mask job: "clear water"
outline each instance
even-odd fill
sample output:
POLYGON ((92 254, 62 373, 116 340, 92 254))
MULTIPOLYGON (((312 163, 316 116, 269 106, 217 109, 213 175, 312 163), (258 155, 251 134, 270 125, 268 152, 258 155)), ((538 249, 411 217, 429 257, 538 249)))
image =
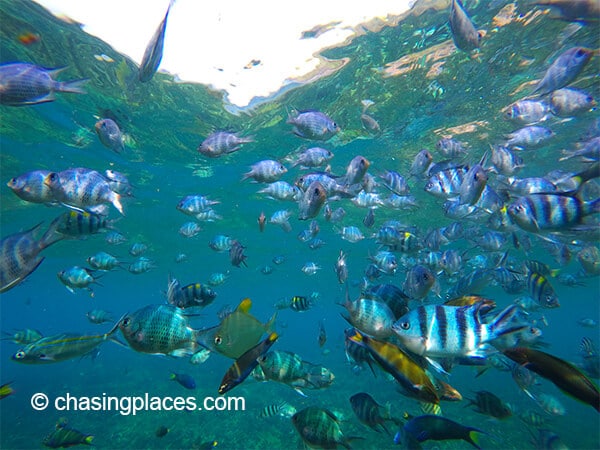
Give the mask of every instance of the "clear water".
MULTIPOLYGON (((433 152, 436 161, 443 159, 434 145, 442 136, 451 135, 469 144, 469 161, 478 161, 487 149, 519 126, 505 120, 500 110, 532 90, 520 85, 540 78, 550 62, 565 49, 577 45, 599 49, 597 24, 582 26, 558 20, 527 5, 502 2, 466 2, 473 21, 486 32, 480 54, 473 58, 461 52, 442 53, 450 38, 447 26, 448 2, 431 2, 433 8, 401 18, 398 24, 362 35, 346 46, 324 52, 327 59, 349 58, 349 62, 335 74, 287 92, 247 113, 233 115, 225 110, 220 95, 201 86, 176 84, 161 73, 144 86, 129 82, 136 67, 105 44, 27 2, 5 1, 0 4, 1 62, 28 61, 47 67, 68 66, 59 79, 89 78, 86 95, 59 95, 55 102, 27 108, 1 107, 2 238, 41 222, 47 224, 63 210, 21 202, 5 184, 10 178, 34 169, 63 170, 70 167, 117 170, 129 174, 136 196, 125 201, 126 217, 110 212, 116 228, 128 238, 127 243, 114 247, 106 243, 102 234, 57 244, 44 251, 45 261, 23 284, 1 295, 1 330, 36 328, 46 336, 66 331, 94 333, 107 331, 110 324, 92 325, 84 314, 95 307, 112 312, 115 316, 163 301, 169 272, 184 283, 205 282, 211 273, 230 271, 231 277, 217 289, 218 299, 193 320, 196 327, 217 325, 216 311, 250 296, 254 315, 265 322, 279 299, 319 292, 319 301, 308 312, 280 311, 276 323, 281 336, 274 348, 296 352, 306 360, 327 366, 336 376, 333 386, 301 397, 285 385, 248 380, 229 394, 246 397, 246 412, 143 412, 126 417, 116 412, 33 411, 30 404, 31 395, 124 396, 216 396, 220 380, 232 361, 218 354, 199 367, 179 359, 142 354, 106 342, 98 356, 49 365, 19 365, 9 359, 19 346, 5 340, 0 345, 0 383, 13 382, 15 394, 0 401, 0 448, 37 448, 61 416, 74 428, 94 436, 98 448, 195 448, 216 439, 220 448, 301 448, 301 442, 289 419, 256 417, 263 406, 285 400, 300 410, 313 404, 343 413, 342 430, 346 436, 363 436, 351 445, 357 448, 393 448, 392 437, 371 430, 354 418, 348 398, 364 390, 381 403, 389 402, 393 415, 420 414, 418 403, 398 393, 394 382, 381 372, 375 379, 368 370, 354 375, 344 355, 343 329, 348 325, 340 316, 345 290, 332 270, 340 250, 348 253, 351 297, 357 296, 369 255, 378 251, 371 234, 387 219, 397 219, 415 227, 423 237, 429 229, 450 224, 441 208, 442 202, 423 192, 424 181, 412 179, 408 182, 421 207, 415 211, 376 210, 376 224, 370 231, 361 224, 366 211, 345 200, 330 202, 333 209, 341 205, 348 213, 341 225, 356 225, 369 237, 355 245, 341 239, 331 223, 318 216, 324 248, 311 250, 295 236, 309 224, 296 220, 296 205, 267 199, 256 192, 263 186, 240 180, 249 165, 263 159, 280 159, 299 147, 312 144, 293 135, 285 121, 291 108, 323 110, 344 130, 324 146, 335 153, 331 172, 343 174, 349 161, 360 153, 372 163, 368 173, 376 175, 388 169, 407 175, 415 154, 423 147, 433 152), (102 250, 132 262, 127 248, 134 242, 146 243, 157 268, 139 276, 118 269, 103 276, 92 297, 85 291, 70 294, 55 276, 61 269, 84 264, 86 258, 102 250), (203 194, 222 202, 215 208, 224 220, 202 224, 203 232, 191 239, 182 238, 177 229, 189 219, 174 208, 188 194, 203 194), (227 157, 207 161, 195 149, 212 130, 228 129, 255 136, 256 142, 227 157), (114 117, 128 137, 128 151, 118 156, 102 146, 92 130, 97 117, 114 117), (215 254, 206 243, 216 234, 229 234, 246 246, 248 268, 231 267, 227 253, 215 254), (262 210, 268 218, 279 208, 293 211, 291 233, 269 224, 261 234, 256 219, 262 210), (368 112, 380 122, 383 133, 375 138, 364 131, 360 123, 361 100, 368 98, 376 103, 368 112), (169 380, 171 371, 193 374, 199 387, 192 392, 169 380), (41 41, 25 47, 16 38, 25 31, 40 33, 41 41), (394 62, 411 56, 404 73, 383 76, 394 62), (323 350, 317 344, 318 321, 323 319, 329 337, 323 350), (311 278, 299 270, 309 260, 324 268, 311 278), (517 8, 506 24, 498 19, 501 8, 517 8), (93 55, 105 53, 116 62, 98 62, 93 55), (170 432, 160 439, 154 433, 162 425, 170 432), (268 276, 259 271, 266 263, 275 269, 268 276), (173 260, 182 251, 189 260, 178 264, 173 260), (286 256, 283 265, 271 263, 276 255, 286 256), (455 126, 474 124, 472 128, 457 133, 455 126)), ((558 398, 568 412, 563 416, 549 416, 517 388, 509 373, 490 370, 478 379, 470 367, 455 367, 448 381, 468 399, 478 390, 491 390, 518 411, 534 410, 546 416, 548 425, 569 448, 599 448, 598 414, 542 379, 540 389, 558 398)), ((568 287, 553 281, 562 307, 543 311, 549 326, 542 326, 547 351, 568 361, 579 362, 578 345, 585 335, 598 346, 598 329, 578 326, 581 317, 599 319, 599 279, 587 277, 584 286, 568 287)), ((599 118, 596 109, 569 120, 552 119, 544 124, 557 134, 546 146, 522 153, 526 164, 519 176, 541 176, 556 168, 577 172, 583 167, 576 159, 558 163, 562 149, 571 149, 599 118)), ((534 448, 532 432, 516 415, 500 422, 472 411, 464 402, 443 404, 444 416, 486 432, 481 441, 483 448, 534 448)), ((530 235, 534 245, 529 255, 508 245, 504 248, 518 261, 535 258, 572 275, 581 270, 576 257, 558 264, 538 237, 530 235)), ((599 98, 597 55, 574 84, 599 98)), ((482 292, 504 307, 517 297, 491 285, 482 292)), ((467 448, 465 441, 425 442, 424 448, 467 448)), ((402 286, 407 268, 403 267, 380 281, 402 286)), ((303 171, 294 167, 282 179, 292 183, 303 171)), ((474 245, 463 239, 444 248, 468 249, 474 245)), ((452 285, 441 278, 442 297, 452 285)), ((482 233, 486 223, 468 222, 482 233)), ((486 254, 476 247, 468 255, 486 254)), ((570 245, 574 256, 581 247, 570 245)))

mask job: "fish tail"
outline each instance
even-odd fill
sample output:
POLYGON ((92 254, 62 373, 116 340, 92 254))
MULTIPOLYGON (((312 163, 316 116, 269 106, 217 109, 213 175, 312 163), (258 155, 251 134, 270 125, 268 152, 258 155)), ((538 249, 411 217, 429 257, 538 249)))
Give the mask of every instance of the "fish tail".
POLYGON ((468 432, 466 438, 465 436, 465 441, 469 442, 473 446, 478 449, 482 449, 481 448, 479 444, 479 433, 482 433, 478 430, 473 429, 468 432))
POLYGON ((277 335, 278 334, 274 333, 275 319, 276 321, 277 312, 275 312, 269 320, 266 325, 266 332, 271 334, 271 333, 275 334, 276 337, 277 335))
POLYGON ((81 87, 90 80, 86 79, 80 79, 66 82, 59 82, 58 88, 57 90, 61 92, 84 94, 87 92, 81 87))
POLYGON ((55 243, 65 238, 65 235, 64 235, 58 231, 59 226, 62 221, 62 214, 53 220, 48 229, 41 239, 40 244, 42 248, 46 248, 55 243))
POLYGON ((591 214, 600 213, 600 198, 599 198, 587 203, 586 202, 588 213, 589 214, 591 214))
POLYGON ((499 313, 489 325, 490 337, 490 341, 501 336, 519 331, 527 327, 527 324, 514 324, 510 322, 518 311, 518 306, 513 304, 509 306, 499 313))
POLYGON ((111 202, 120 213, 124 216, 125 214, 123 209, 123 205, 121 203, 121 196, 113 191, 112 190, 111 198, 111 202))

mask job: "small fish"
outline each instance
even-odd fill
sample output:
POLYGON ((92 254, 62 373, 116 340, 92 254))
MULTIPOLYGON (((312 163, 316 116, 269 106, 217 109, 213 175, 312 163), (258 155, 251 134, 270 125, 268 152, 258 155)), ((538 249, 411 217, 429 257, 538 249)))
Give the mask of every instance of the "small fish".
POLYGON ((329 139, 339 132, 341 130, 334 121, 325 114, 319 111, 308 110, 299 112, 294 111, 289 115, 287 123, 293 125, 293 133, 300 137, 307 139, 325 141, 329 139))
POLYGON ((124 148, 124 138, 118 124, 113 120, 109 118, 98 120, 95 125, 95 130, 102 144, 106 147, 117 153, 123 152, 124 148))
POLYGON ((247 268, 247 263, 244 261, 248 258, 244 253, 245 247, 240 243, 236 240, 234 240, 229 251, 230 261, 233 266, 238 267, 242 264, 247 268))
POLYGON ((350 397, 350 401, 353 411, 360 421, 374 430, 380 432, 379 426, 389 435, 391 434, 385 425, 385 421, 391 421, 396 425, 400 424, 399 420, 390 416, 389 407, 384 410, 382 406, 377 403, 369 394, 362 392, 350 397))
POLYGON ((186 222, 180 227, 178 231, 180 235, 184 237, 189 238, 196 236, 202 229, 198 223, 194 222, 186 222))
POLYGON ((266 217, 263 211, 262 213, 262 210, 257 220, 257 222, 259 226, 259 231, 262 232, 264 231, 266 223, 266 217))
POLYGON ((596 105, 596 103, 592 96, 582 91, 569 88, 563 88, 558 90, 553 91, 550 97, 551 101, 551 106, 550 108, 553 114, 560 116, 567 117, 589 110, 596 105))
POLYGON ((348 277, 348 269, 346 259, 347 255, 341 249, 335 265, 335 270, 339 284, 344 284, 348 277))
POLYGON ((44 249, 61 240, 64 236, 56 232, 57 222, 55 220, 44 234, 39 240, 35 239, 35 234, 42 224, 39 224, 29 230, 4 237, 0 242, 0 293, 5 292, 15 287, 21 283, 32 273, 37 269, 44 259, 40 254, 44 249))
POLYGON ((309 276, 312 276, 316 274, 319 269, 320 271, 322 267, 317 264, 318 263, 310 262, 306 262, 301 269, 303 273, 304 273, 309 276))
POLYGON ((319 323, 318 334, 318 338, 317 340, 320 348, 324 347, 325 344, 327 340, 327 336, 323 320, 320 320, 319 323))
POLYGON ((556 293, 547 277, 535 271, 529 271, 527 279, 527 284, 530 296, 541 306, 547 308, 556 308, 560 306, 560 302, 556 293))
POLYGON ((24 63, 10 63, 0 65, 0 104, 14 106, 18 106, 33 105, 41 103, 54 101, 56 92, 85 94, 85 92, 82 88, 83 84, 88 81, 86 79, 63 82, 56 81, 52 78, 65 68, 53 69, 47 69, 32 64, 24 63))
POLYGON ((326 191, 319 181, 315 181, 311 183, 303 194, 299 202, 299 209, 298 220, 306 220, 317 216, 321 208, 327 199, 326 191))
POLYGON ((394 443, 398 444, 403 443, 406 448, 421 448, 419 443, 429 440, 443 441, 448 440, 463 440, 480 450, 477 433, 483 433, 482 431, 475 428, 465 426, 446 418, 436 415, 422 415, 424 416, 413 417, 408 420, 394 438, 394 443))
POLYGON ((185 388, 191 390, 195 389, 196 387, 196 383, 195 379, 191 376, 187 374, 183 373, 171 373, 170 378, 171 380, 175 381, 185 388))
POLYGON ((156 268, 156 264, 151 260, 147 258, 142 256, 130 264, 127 269, 130 273, 138 275, 149 271, 156 268))
POLYGON ((62 214, 58 220, 57 231, 58 232, 66 236, 75 237, 82 237, 98 233, 112 227, 112 221, 108 220, 105 215, 92 213, 85 211, 76 211, 72 210, 62 214))
POLYGON ((187 215, 194 217, 196 217, 200 214, 211 209, 211 207, 220 203, 219 201, 211 200, 207 196, 199 195, 188 195, 179 201, 176 207, 177 210, 187 215))
POLYGON ((255 142, 252 137, 240 137, 235 133, 223 131, 217 131, 208 136, 200 145, 198 148, 199 153, 210 158, 215 158, 238 151, 241 147, 242 144, 255 142))
POLYGON ((161 438, 165 436, 169 433, 170 429, 163 425, 158 428, 157 429, 155 432, 156 437, 157 437, 161 438))
POLYGON ((547 70, 542 80, 539 81, 533 92, 539 95, 543 95, 564 87, 571 83, 579 74, 590 60, 594 52, 592 50, 581 47, 574 47, 565 51, 558 56, 547 70))
POLYGON ((258 359, 266 353, 279 337, 277 333, 273 332, 272 331, 266 339, 248 350, 238 357, 232 366, 227 371, 222 380, 218 390, 219 394, 224 394, 243 382, 258 365, 258 359))
POLYGON ((91 353, 99 346, 103 343, 110 340, 121 345, 123 345, 113 336, 117 329, 117 324, 108 332, 101 335, 84 335, 72 333, 63 333, 56 335, 44 337, 36 341, 26 345, 15 353, 11 358, 13 361, 27 364, 45 364, 61 362, 69 359, 78 358, 91 353))
POLYGON ((318 147, 312 147, 305 150, 293 161, 292 166, 293 167, 299 166, 304 167, 319 167, 325 165, 328 161, 332 159, 334 155, 331 151, 318 147))
POLYGON ((11 382, 0 385, 0 399, 6 398, 14 393, 14 389, 10 386, 13 383, 11 382))
POLYGON ((115 268, 120 266, 122 264, 117 258, 110 254, 105 252, 99 252, 94 255, 87 258, 86 260, 91 267, 98 270, 109 271, 115 268))
POLYGON ((425 175, 428 171, 433 161, 433 157, 430 152, 426 149, 422 149, 415 157, 411 166, 410 171, 411 176, 421 177, 425 175))
POLYGON ((293 296, 290 301, 289 306, 293 311, 298 312, 302 312, 306 311, 311 308, 313 302, 309 298, 302 296, 293 296))
POLYGON ((2 340, 11 340, 15 343, 25 345, 35 342, 43 337, 42 333, 37 330, 26 328, 27 329, 19 330, 14 333, 2 332, 9 337, 2 338, 2 340))
POLYGON ((52 171, 44 170, 34 170, 12 178, 8 181, 7 185, 17 196, 23 200, 34 203, 38 203, 53 204, 55 201, 52 191, 44 182, 47 176, 52 171))
POLYGON ((425 266, 419 265, 415 265, 406 273, 406 277, 402 289, 407 296, 414 299, 423 299, 434 285, 436 281, 435 274, 430 269, 425 266))
POLYGON ((52 448, 65 448, 80 445, 92 445, 92 441, 95 436, 85 434, 75 429, 57 425, 56 429, 43 439, 42 443, 47 447, 52 448))
POLYGON ((488 391, 477 391, 475 399, 467 399, 470 403, 465 406, 475 405, 477 412, 491 416, 500 419, 504 419, 511 416, 512 412, 510 409, 502 400, 492 393, 488 391))
POLYGON ((519 100, 507 107, 505 111, 505 117, 511 120, 520 122, 528 125, 543 121, 547 119, 550 108, 548 104, 542 100, 535 100, 525 99, 523 100, 519 100))
POLYGON ((168 16, 171 8, 175 2, 175 0, 171 0, 164 17, 152 37, 145 50, 138 72, 138 80, 143 83, 151 80, 156 72, 161 62, 163 54, 164 42, 168 16))
POLYGON ((190 363, 194 365, 202 364, 207 361, 208 358, 210 357, 211 351, 207 349, 203 348, 198 351, 199 352, 194 353, 190 359, 190 363))
POLYGON ((101 285, 97 280, 98 277, 94 277, 94 270, 80 267, 78 266, 74 266, 70 268, 60 271, 57 275, 59 279, 71 293, 75 293, 74 289, 81 289, 85 288, 89 291, 92 292, 90 285, 94 283, 100 285, 101 285))
POLYGON ((296 430, 304 442, 310 447, 331 448, 336 448, 339 444, 348 449, 350 448, 350 442, 361 438, 344 436, 339 425, 339 421, 331 411, 313 406, 303 409, 292 416, 292 422, 296 430))
POLYGON ((280 162, 272 160, 262 160, 255 164, 251 165, 251 170, 243 175, 242 181, 251 178, 257 182, 266 183, 276 182, 281 176, 287 172, 287 169, 280 162))
POLYGON ((86 316, 91 323, 97 324, 101 324, 107 322, 113 322, 114 319, 110 313, 106 311, 97 309, 86 312, 86 316))
POLYGON ((482 35, 475 28, 471 20, 464 9, 460 0, 452 0, 449 22, 453 40, 457 48, 466 52, 469 52, 479 47, 482 35))
POLYGON ((22 44, 28 46, 36 43, 40 41, 41 40, 41 36, 39 34, 31 32, 26 32, 22 33, 17 36, 17 40, 22 44))
POLYGON ((296 409, 291 405, 284 401, 268 405, 263 408, 259 413, 259 417, 264 418, 278 416, 286 418, 290 418, 296 413, 296 409))

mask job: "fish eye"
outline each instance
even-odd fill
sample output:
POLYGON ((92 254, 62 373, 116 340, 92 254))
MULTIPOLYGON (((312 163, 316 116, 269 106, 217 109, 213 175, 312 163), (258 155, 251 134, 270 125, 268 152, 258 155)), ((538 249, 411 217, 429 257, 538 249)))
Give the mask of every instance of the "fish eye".
POLYGON ((40 354, 39 357, 39 359, 45 359, 46 357, 46 355, 44 354, 40 354))
POLYGON ((583 49, 578 49, 575 54, 578 57, 582 57, 582 56, 586 55, 587 52, 583 49))
POLYGON ((400 324, 400 328, 404 329, 402 330, 406 330, 410 329, 410 323, 408 322, 403 322, 401 323, 400 324))
POLYGON ((122 325, 125 327, 129 326, 130 322, 131 322, 130 318, 124 318, 122 322, 122 325))
POLYGON ((20 350, 14 355, 15 359, 21 359, 25 358, 26 354, 24 351, 20 350))
POLYGON ((220 336, 216 336, 214 340, 214 342, 216 345, 220 345, 222 342, 222 337, 220 336))

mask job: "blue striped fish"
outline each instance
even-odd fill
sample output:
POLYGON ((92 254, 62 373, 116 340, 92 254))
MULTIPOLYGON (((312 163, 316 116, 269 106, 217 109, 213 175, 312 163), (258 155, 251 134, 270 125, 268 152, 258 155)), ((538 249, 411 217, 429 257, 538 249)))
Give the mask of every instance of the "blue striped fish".
POLYGON ((486 349, 485 344, 499 337, 522 330, 527 324, 515 324, 512 320, 518 310, 516 305, 511 305, 498 314, 491 323, 487 324, 481 322, 480 316, 482 304, 478 304, 460 307, 443 305, 429 305, 417 307, 402 317, 392 325, 392 329, 406 348, 416 354, 429 357, 443 357, 464 356, 476 358, 486 357, 486 349))
POLYGON ((507 207, 507 212, 513 222, 521 228, 527 231, 534 232, 539 232, 545 230, 558 230, 571 228, 580 224, 585 216, 600 212, 600 198, 590 201, 583 201, 577 197, 563 194, 533 194, 520 198, 507 207))

